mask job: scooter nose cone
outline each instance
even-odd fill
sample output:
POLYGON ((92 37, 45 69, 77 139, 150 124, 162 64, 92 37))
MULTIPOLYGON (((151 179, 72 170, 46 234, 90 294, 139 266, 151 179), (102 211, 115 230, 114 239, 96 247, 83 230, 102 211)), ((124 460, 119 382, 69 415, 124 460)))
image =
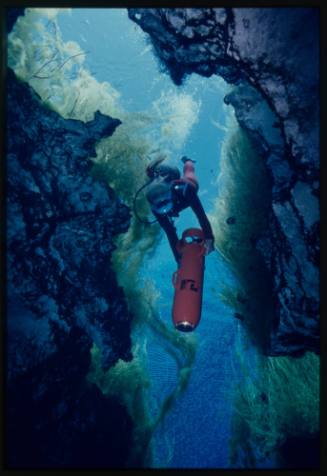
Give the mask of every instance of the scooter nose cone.
POLYGON ((194 330, 195 326, 190 323, 187 321, 184 321, 177 323, 175 326, 176 329, 183 332, 190 332, 194 330))

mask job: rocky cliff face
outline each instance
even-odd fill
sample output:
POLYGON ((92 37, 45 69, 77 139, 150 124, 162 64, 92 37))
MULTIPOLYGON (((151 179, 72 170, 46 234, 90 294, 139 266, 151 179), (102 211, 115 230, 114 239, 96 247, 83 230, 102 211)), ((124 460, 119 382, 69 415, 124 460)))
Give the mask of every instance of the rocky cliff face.
POLYGON ((6 187, 7 207, 7 435, 9 466, 74 466, 111 467, 124 466, 130 446, 131 422, 126 410, 116 400, 104 398, 98 388, 86 386, 85 379, 90 363, 90 349, 94 341, 101 350, 103 366, 108 368, 120 359, 131 360, 130 324, 131 319, 122 290, 117 284, 115 274, 110 265, 110 256, 114 249, 113 237, 129 229, 130 211, 106 184, 93 180, 89 173, 91 165, 89 157, 95 155, 95 143, 103 137, 110 136, 121 122, 97 112, 93 120, 87 123, 75 120, 65 120, 56 113, 45 108, 31 88, 17 80, 13 72, 9 70, 7 77, 7 179, 6 187))
POLYGON ((237 87, 224 100, 233 106, 240 125, 248 132, 266 163, 272 180, 272 198, 269 227, 257 244, 264 257, 273 279, 274 312, 275 321, 268 353, 272 355, 296 354, 305 350, 319 351, 319 187, 319 10, 307 8, 241 8, 211 8, 139 9, 131 8, 128 16, 150 35, 156 54, 177 85, 181 84, 186 75, 194 72, 208 77, 216 73, 237 87))

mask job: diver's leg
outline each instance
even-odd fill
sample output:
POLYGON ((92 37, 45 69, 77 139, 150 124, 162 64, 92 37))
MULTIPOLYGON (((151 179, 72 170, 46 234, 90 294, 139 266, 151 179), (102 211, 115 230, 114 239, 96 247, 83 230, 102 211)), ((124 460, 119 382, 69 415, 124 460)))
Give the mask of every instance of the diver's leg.
POLYGON ((178 242, 178 238, 175 230, 175 233, 171 233, 167 234, 167 236, 177 264, 179 264, 181 258, 181 254, 178 252, 176 247, 178 242))
POLYGON ((169 225, 165 227, 165 231, 171 248, 173 252, 176 262, 179 264, 181 257, 180 253, 178 252, 176 247, 178 242, 178 237, 177 235, 175 226, 169 220, 169 225))
POLYGON ((179 252, 177 250, 176 246, 178 242, 178 238, 175 227, 172 220, 165 215, 163 216, 154 212, 153 212, 158 221, 158 222, 165 232, 167 236, 169 243, 174 255, 176 262, 179 263, 181 256, 179 252))

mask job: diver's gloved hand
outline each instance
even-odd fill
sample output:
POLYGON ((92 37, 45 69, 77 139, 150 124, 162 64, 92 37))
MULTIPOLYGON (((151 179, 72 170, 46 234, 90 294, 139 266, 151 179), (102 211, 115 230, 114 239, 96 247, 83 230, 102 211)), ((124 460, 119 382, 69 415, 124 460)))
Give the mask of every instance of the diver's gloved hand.
POLYGON ((214 245, 214 240, 212 239, 206 239, 204 243, 205 251, 205 255, 207 255, 213 251, 215 250, 214 245))
POLYGON ((181 159, 181 161, 185 164, 186 161, 190 161, 194 163, 196 163, 196 161, 187 157, 188 156, 183 156, 181 159))

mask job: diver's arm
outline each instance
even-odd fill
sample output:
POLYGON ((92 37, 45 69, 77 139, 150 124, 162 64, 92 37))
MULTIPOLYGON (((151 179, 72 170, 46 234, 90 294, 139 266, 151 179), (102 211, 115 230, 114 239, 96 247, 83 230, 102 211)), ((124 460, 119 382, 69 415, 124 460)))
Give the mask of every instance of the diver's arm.
POLYGON ((176 248, 177 243, 178 241, 178 237, 176 231, 176 229, 171 220, 165 215, 160 215, 153 211, 153 213, 158 221, 160 225, 164 230, 167 236, 170 245, 174 255, 176 262, 179 263, 181 256, 178 252, 176 248))
POLYGON ((214 237, 211 225, 208 219, 204 210, 201 202, 194 187, 188 185, 186 195, 189 201, 190 205, 192 209, 196 215, 200 225, 203 231, 206 243, 207 252, 213 251, 214 237))

